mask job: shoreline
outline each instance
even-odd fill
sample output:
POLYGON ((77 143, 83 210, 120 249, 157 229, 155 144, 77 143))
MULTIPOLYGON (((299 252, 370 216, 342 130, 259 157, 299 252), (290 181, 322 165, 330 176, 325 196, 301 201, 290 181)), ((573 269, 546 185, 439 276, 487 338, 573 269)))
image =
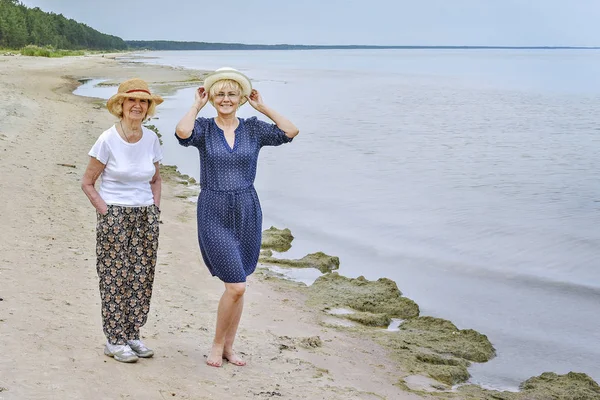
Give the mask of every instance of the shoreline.
POLYGON ((57 398, 66 399, 127 397, 159 400, 165 398, 203 399, 232 397, 249 398, 283 397, 290 399, 422 399, 395 386, 397 367, 377 344, 320 326, 313 310, 305 306, 303 294, 284 290, 285 284, 278 286, 251 276, 237 346, 249 363, 242 369, 226 363, 222 369, 205 366, 205 357, 210 348, 222 283, 211 277, 202 263, 197 246, 194 205, 178 197, 187 187, 166 179, 163 189, 161 234, 152 308, 142 336, 156 352, 156 357, 131 366, 114 362, 101 353, 105 339, 101 329, 99 301, 95 268, 95 213, 80 188, 80 180, 88 159, 87 153, 99 134, 114 123, 114 119, 96 99, 80 97, 71 93, 81 78, 102 77, 122 80, 139 74, 150 82, 183 81, 191 72, 146 65, 125 68, 117 62, 99 56, 58 59, 41 59, 15 56, 0 58, 0 75, 12 78, 1 82, 0 167, 4 173, 0 185, 0 200, 4 206, 0 246, 0 334, 3 338, 0 361, 0 399, 57 398), (319 336, 322 347, 304 347, 305 339, 319 336), (60 164, 76 165, 71 169, 60 164))
MULTIPOLYGON (((92 379, 96 390, 102 389, 122 367, 101 356, 102 337, 94 273, 93 210, 79 189, 78 182, 85 167, 89 147, 114 118, 96 100, 71 94, 83 77, 108 78, 119 81, 138 71, 153 86, 172 90, 202 72, 144 64, 124 69, 119 61, 97 56, 53 61, 0 57, 0 75, 20 66, 15 86, 0 87, 7 95, 6 117, 0 133, 3 158, 0 165, 7 174, 0 184, 0 191, 12 214, 1 237, 3 259, 0 276, 15 284, 1 288, 0 325, 2 336, 9 337, 5 361, 1 361, 0 398, 28 398, 50 390, 61 398, 80 398, 92 379), (46 335, 32 335, 37 353, 24 348, 17 335, 40 331, 46 335), (18 132, 36 131, 45 135, 43 141, 33 143, 18 132), (78 346, 59 340, 66 332, 68 337, 77 336, 79 329, 84 331, 85 340, 77 340, 78 346), (69 284, 76 298, 55 288, 51 283, 69 284), (32 365, 18 357, 41 353, 42 357, 32 365), (48 288, 36 281, 37 275, 46 275, 52 296, 47 296, 48 288), (48 203, 59 209, 57 214, 46 212, 48 203), (44 263, 38 263, 40 248, 44 249, 44 263), (75 165, 74 170, 51 162, 75 165), (92 378, 91 373, 100 369, 100 377, 92 378), (16 87, 21 95, 9 95, 16 87), (37 390, 27 383, 37 381, 37 390), (32 286, 38 289, 29 299, 32 286), (33 187, 25 188, 29 178, 33 187), (73 138, 76 133, 82 143, 73 138), (74 376, 74 382, 64 382, 74 376)), ((130 380, 119 389, 136 397, 161 398, 163 388, 183 398, 208 398, 234 394, 230 379, 232 373, 249 387, 254 396, 276 393, 287 398, 321 398, 328 399, 373 398, 408 399, 430 397, 425 394, 408 393, 398 382, 399 376, 413 376, 392 358, 388 350, 364 334, 323 324, 324 315, 305 304, 308 295, 296 284, 259 273, 249 281, 248 308, 242 320, 238 349, 244 352, 252 365, 239 370, 229 366, 215 371, 204 367, 202 355, 208 350, 220 284, 210 277, 199 256, 195 235, 195 208, 184 197, 188 187, 166 177, 163 192, 163 219, 153 309, 143 335, 159 352, 158 358, 142 365, 143 371, 157 380, 139 388, 130 380), (197 397, 200 388, 208 397, 197 397)), ((437 383, 416 375, 413 388, 424 390, 437 383)), ((439 394, 461 399, 464 394, 443 390, 439 394)))

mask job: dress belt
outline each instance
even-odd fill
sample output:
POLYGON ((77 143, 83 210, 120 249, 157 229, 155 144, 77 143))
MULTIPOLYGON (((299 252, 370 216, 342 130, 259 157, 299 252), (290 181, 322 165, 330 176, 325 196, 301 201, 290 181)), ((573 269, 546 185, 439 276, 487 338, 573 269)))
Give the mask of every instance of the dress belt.
POLYGON ((240 195, 252 192, 255 190, 253 184, 245 188, 230 190, 215 190, 208 188, 201 187, 201 192, 206 191, 227 196, 229 215, 233 225, 232 228, 236 234, 238 241, 241 236, 241 232, 238 231, 241 226, 237 220, 236 222, 236 215, 235 211, 239 200, 240 195))

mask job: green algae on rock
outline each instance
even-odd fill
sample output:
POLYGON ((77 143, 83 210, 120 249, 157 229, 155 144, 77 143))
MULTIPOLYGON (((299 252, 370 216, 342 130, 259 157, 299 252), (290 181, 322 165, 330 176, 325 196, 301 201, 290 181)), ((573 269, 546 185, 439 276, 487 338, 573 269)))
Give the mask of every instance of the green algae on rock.
POLYGON ((176 166, 172 165, 168 165, 160 164, 160 173, 162 178, 168 179, 172 179, 177 182, 186 185, 195 184, 196 180, 188 175, 182 174, 178 171, 176 166))
POLYGON ((502 392, 482 389, 481 387, 474 385, 467 385, 459 387, 459 393, 467 399, 478 400, 547 400, 551 399, 570 400, 600 400, 600 386, 590 377, 583 373, 570 372, 564 375, 560 375, 550 372, 545 372, 539 376, 531 378, 523 382, 520 386, 520 392, 502 392))
POLYGON ((274 250, 278 252, 285 252, 291 248, 291 243, 294 238, 288 228, 281 230, 272 226, 268 229, 263 231, 262 235, 262 239, 261 248, 274 250))
POLYGON ((267 249, 262 250, 262 248, 260 252, 260 257, 272 257, 273 253, 271 250, 267 249))
MULTIPOLYGON (((408 373, 428 376, 440 382, 450 386, 460 383, 466 382, 470 376, 467 368, 470 364, 469 361, 449 355, 441 354, 437 354, 419 344, 413 342, 409 339, 404 339, 402 331, 392 333, 378 334, 375 338, 384 346, 392 350, 391 357, 397 360, 408 373)), ((431 337, 427 340, 432 341, 431 337)))
POLYGON ((363 325, 377 327, 387 327, 391 322, 391 318, 388 314, 382 313, 356 312, 356 313, 340 315, 343 317, 351 321, 359 323, 363 325))
POLYGON ((420 363, 421 371, 425 372, 432 378, 440 382, 450 385, 467 381, 469 379, 470 375, 467 368, 470 364, 468 361, 451 357, 443 357, 439 355, 427 353, 417 353, 414 359, 415 363, 420 363))
POLYGON ((403 296, 394 281, 386 278, 381 278, 376 281, 370 281, 361 276, 357 278, 348 278, 334 272, 320 277, 308 288, 309 302, 324 309, 331 308, 350 308, 357 311, 379 314, 385 314, 390 318, 407 318, 419 316, 419 307, 415 302, 403 296))
POLYGON ((560 375, 550 372, 546 372, 539 376, 531 378, 522 383, 520 387, 523 393, 528 395, 528 398, 534 398, 528 394, 539 393, 544 395, 538 397, 541 399, 553 398, 568 399, 600 399, 600 386, 590 377, 587 374, 581 373, 570 372, 564 375, 560 375))
POLYGON ((324 273, 330 272, 339 268, 339 258, 334 256, 330 256, 324 253, 320 252, 309 254, 298 260, 282 259, 269 256, 261 252, 261 255, 258 260, 263 263, 272 264, 297 268, 315 268, 324 273))
POLYGON ((420 347, 428 348, 440 354, 450 354, 470 361, 479 362, 486 362, 495 356, 495 349, 486 336, 474 330, 470 329, 459 330, 454 324, 447 320, 426 316, 407 320, 399 327, 403 335, 403 340, 409 340, 414 343, 418 343, 420 347))
POLYGON ((160 133, 158 129, 155 125, 146 123, 144 126, 155 133, 159 139, 160 146, 161 145, 163 145, 162 139, 162 135, 160 133))
POLYGON ((397 359, 412 374, 425 374, 438 381, 450 385, 465 382, 470 376, 467 369, 472 361, 479 362, 485 362, 495 356, 495 350, 486 336, 470 329, 460 330, 449 321, 427 316, 408 319, 401 324, 398 332, 377 335, 376 339, 382 344, 392 350, 392 357, 397 359))

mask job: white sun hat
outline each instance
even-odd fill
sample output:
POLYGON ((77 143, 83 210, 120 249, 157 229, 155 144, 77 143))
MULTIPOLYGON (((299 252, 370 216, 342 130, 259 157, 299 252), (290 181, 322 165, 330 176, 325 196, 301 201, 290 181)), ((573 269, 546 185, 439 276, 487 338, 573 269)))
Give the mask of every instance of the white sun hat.
POLYGON ((237 70, 233 68, 227 67, 222 67, 211 73, 204 78, 204 83, 203 85, 206 91, 209 92, 211 87, 217 82, 221 80, 232 80, 237 82, 241 86, 242 90, 240 102, 240 106, 246 102, 246 96, 249 96, 252 90, 252 85, 250 79, 245 75, 237 70))

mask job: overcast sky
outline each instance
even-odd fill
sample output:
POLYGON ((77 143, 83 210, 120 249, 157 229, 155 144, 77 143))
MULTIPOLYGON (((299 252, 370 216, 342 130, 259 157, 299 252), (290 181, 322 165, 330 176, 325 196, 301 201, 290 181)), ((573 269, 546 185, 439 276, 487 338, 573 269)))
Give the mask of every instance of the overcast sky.
POLYGON ((365 44, 388 45, 503 45, 600 46, 600 0, 333 0, 227 0, 223 1, 143 0, 106 0, 102 1, 74 0, 21 0, 26 6, 54 12, 84 23, 104 33, 112 34, 127 40, 168 40, 263 44, 365 44))

